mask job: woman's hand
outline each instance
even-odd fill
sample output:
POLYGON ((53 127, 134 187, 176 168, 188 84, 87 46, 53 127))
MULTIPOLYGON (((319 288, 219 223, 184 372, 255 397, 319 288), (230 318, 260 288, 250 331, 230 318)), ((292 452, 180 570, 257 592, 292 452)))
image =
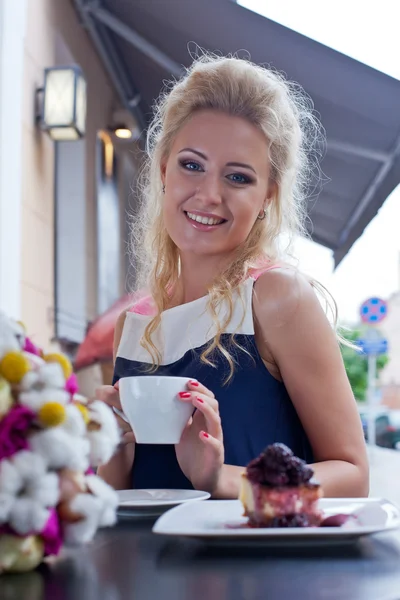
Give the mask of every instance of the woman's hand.
POLYGON ((207 491, 213 494, 218 486, 219 479, 224 462, 224 455, 223 434, 221 426, 218 403, 211 391, 195 380, 188 383, 188 391, 179 393, 178 397, 181 401, 191 403, 196 411, 188 423, 182 435, 180 442, 175 446, 177 459, 182 471, 196 489, 207 491))
POLYGON ((135 438, 131 428, 128 422, 117 414, 116 410, 122 412, 122 408, 119 395, 119 382, 116 382, 114 386, 108 385, 102 386, 96 390, 96 397, 112 408, 118 423, 120 429, 122 433, 122 444, 135 443, 135 438))

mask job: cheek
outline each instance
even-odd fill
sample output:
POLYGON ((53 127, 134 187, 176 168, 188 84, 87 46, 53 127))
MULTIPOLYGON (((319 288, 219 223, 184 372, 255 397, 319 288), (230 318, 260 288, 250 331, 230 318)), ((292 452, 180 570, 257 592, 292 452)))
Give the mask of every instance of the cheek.
POLYGON ((176 245, 180 247, 185 238, 184 216, 180 208, 180 204, 174 195, 169 196, 165 195, 164 200, 162 213, 164 226, 169 236, 176 245))
POLYGON ((258 197, 250 196, 235 203, 235 206, 232 206, 232 212, 234 219, 234 223, 235 227, 242 229, 251 228, 256 220, 257 214, 261 211, 257 208, 260 203, 258 197))
POLYGON ((173 230, 174 226, 174 212, 176 215, 176 208, 169 202, 167 198, 164 199, 163 210, 163 218, 164 224, 169 234, 171 234, 171 230, 173 230))

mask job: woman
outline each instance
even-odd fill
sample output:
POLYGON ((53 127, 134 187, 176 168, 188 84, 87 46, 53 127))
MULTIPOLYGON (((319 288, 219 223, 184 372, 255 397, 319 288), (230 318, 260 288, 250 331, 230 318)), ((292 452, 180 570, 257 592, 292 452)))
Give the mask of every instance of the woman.
POLYGON ((115 386, 104 386, 99 394, 109 405, 119 408, 118 378, 153 371, 163 375, 192 377, 186 393, 180 395, 181 402, 190 402, 197 409, 178 446, 135 446, 133 434, 125 422, 119 419, 125 442, 117 455, 99 473, 116 488, 191 488, 207 490, 216 498, 237 498, 242 468, 268 444, 279 441, 288 445, 298 456, 312 463, 326 496, 363 496, 368 494, 368 464, 360 419, 342 361, 337 338, 309 281, 293 268, 286 267, 281 240, 302 232, 303 204, 307 182, 312 170, 313 144, 321 139, 308 99, 274 72, 235 58, 202 57, 161 99, 148 134, 148 161, 138 249, 147 250, 140 262, 150 297, 136 302, 130 312, 121 314, 115 332, 115 386))

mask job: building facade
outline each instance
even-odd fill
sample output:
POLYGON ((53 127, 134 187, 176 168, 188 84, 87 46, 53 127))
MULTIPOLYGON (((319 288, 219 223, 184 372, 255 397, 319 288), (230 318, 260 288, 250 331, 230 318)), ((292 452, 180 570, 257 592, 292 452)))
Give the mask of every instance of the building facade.
POLYGON ((131 191, 138 167, 135 143, 118 144, 110 131, 113 116, 121 107, 110 82, 86 32, 82 27, 72 3, 68 0, 1 0, 0 5, 0 309, 22 320, 36 343, 47 348, 52 344, 71 349, 82 340, 88 324, 125 291, 129 271, 126 248, 128 227, 126 223, 132 197, 131 191), (83 140, 67 142, 54 142, 37 124, 38 95, 37 90, 43 86, 44 70, 54 65, 80 65, 87 83, 87 111, 86 134, 83 140))

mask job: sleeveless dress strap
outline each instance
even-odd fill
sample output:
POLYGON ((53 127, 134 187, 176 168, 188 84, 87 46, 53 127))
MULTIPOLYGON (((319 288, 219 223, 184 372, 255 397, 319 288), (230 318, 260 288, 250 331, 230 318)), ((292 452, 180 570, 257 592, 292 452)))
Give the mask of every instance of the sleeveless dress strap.
POLYGON ((274 265, 263 266, 252 270, 250 274, 251 277, 256 281, 260 276, 269 271, 281 268, 282 265, 278 264, 272 264, 274 265))
MULTIPOLYGON (((147 295, 136 300, 130 308, 128 312, 134 312, 132 313, 148 316, 155 315, 155 308, 151 296, 147 295)), ((278 264, 273 264, 271 265, 265 265, 250 271, 249 276, 255 281, 262 275, 267 272, 282 267, 278 264)))
POLYGON ((136 301, 130 308, 128 312, 132 312, 141 315, 150 316, 155 314, 154 305, 152 299, 150 295, 143 297, 136 301))

